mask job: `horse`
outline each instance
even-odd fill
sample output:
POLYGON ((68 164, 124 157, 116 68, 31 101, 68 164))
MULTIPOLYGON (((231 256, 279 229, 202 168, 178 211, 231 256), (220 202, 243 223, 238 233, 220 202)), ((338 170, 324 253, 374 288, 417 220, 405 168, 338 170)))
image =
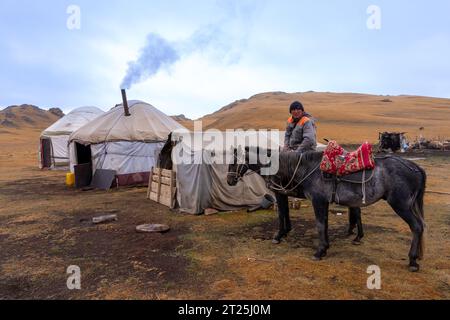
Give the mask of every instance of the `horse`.
POLYGON ((423 260, 424 250, 424 242, 423 235, 425 227, 424 212, 424 198, 427 177, 425 171, 419 166, 413 162, 394 155, 376 156, 375 161, 376 165, 375 169, 332 179, 328 179, 320 169, 320 164, 323 157, 323 152, 312 151, 304 153, 284 152, 279 153, 279 171, 273 175, 262 175, 261 170, 272 164, 261 164, 259 156, 256 164, 250 163, 249 153, 254 152, 258 155, 264 154, 271 157, 271 150, 247 147, 245 153, 245 160, 239 161, 236 148, 234 162, 230 164, 227 182, 230 186, 235 185, 247 174, 260 174, 266 181, 268 188, 274 192, 276 196, 280 226, 278 233, 274 240, 275 244, 291 231, 291 222, 289 216, 288 196, 305 198, 311 201, 314 209, 316 224, 319 236, 319 245, 312 259, 318 261, 325 257, 330 246, 328 234, 328 222, 329 204, 334 203, 350 208, 353 223, 361 224, 361 207, 367 207, 385 199, 391 207, 409 226, 413 235, 409 256, 409 271, 414 272, 419 271, 420 267, 416 260, 423 260))

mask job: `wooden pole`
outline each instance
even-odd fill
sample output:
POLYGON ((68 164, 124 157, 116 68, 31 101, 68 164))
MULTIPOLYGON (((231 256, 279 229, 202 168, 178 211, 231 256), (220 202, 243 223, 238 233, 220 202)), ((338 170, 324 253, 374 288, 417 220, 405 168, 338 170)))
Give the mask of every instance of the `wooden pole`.
POLYGON ((162 176, 162 172, 163 173, 161 168, 158 168, 159 173, 158 182, 157 200, 158 203, 160 203, 161 195, 162 176))
POLYGON ((430 190, 426 190, 426 193, 438 194, 443 195, 450 195, 450 193, 448 192, 434 191, 430 190))
POLYGON ((151 194, 152 190, 153 174, 154 168, 152 167, 149 178, 149 182, 147 194, 147 199, 150 199, 151 194))

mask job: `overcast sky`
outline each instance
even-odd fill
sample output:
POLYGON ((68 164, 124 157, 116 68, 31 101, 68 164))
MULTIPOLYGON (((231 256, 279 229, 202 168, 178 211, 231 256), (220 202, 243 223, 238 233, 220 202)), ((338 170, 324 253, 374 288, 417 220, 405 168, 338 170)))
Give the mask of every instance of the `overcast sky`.
POLYGON ((272 91, 301 92, 310 90, 321 91, 424 95, 450 98, 450 1, 362 0, 321 1, 299 0, 238 0, 232 1, 198 0, 180 1, 116 0, 71 0, 0 0, 0 106, 29 103, 44 107, 60 107, 66 112, 77 106, 93 105, 108 110, 121 100, 120 87, 130 62, 138 60, 150 33, 174 49, 177 55, 170 63, 162 64, 155 74, 148 74, 128 91, 129 98, 143 100, 152 104, 167 114, 184 114, 192 118, 197 118, 229 103, 261 92, 272 91), (67 10, 71 4, 80 8, 79 30, 76 11, 67 10), (368 10, 370 5, 376 5, 381 11, 368 10))

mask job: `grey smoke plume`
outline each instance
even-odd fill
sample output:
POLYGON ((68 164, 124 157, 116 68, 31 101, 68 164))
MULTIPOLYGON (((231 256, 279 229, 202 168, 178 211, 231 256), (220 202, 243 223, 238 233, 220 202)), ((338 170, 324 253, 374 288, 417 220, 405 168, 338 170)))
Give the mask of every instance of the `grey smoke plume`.
POLYGON ((133 85, 146 80, 156 74, 163 68, 168 68, 183 57, 196 52, 208 52, 212 57, 228 64, 238 63, 241 57, 241 53, 246 44, 251 24, 254 16, 255 10, 254 3, 260 4, 259 9, 261 8, 262 1, 256 2, 252 0, 241 0, 229 1, 220 0, 217 3, 224 15, 217 24, 211 24, 199 29, 195 32, 188 39, 176 43, 172 43, 155 33, 150 33, 147 37, 146 45, 142 48, 140 55, 136 61, 129 62, 127 73, 121 84, 121 89, 130 89, 133 85))
POLYGON ((121 89, 130 89, 132 85, 142 81, 156 74, 162 67, 169 66, 173 64, 180 59, 180 56, 174 47, 166 40, 154 33, 150 33, 147 37, 147 42, 145 46, 141 51, 139 58, 135 61, 129 63, 127 73, 121 84, 121 89))

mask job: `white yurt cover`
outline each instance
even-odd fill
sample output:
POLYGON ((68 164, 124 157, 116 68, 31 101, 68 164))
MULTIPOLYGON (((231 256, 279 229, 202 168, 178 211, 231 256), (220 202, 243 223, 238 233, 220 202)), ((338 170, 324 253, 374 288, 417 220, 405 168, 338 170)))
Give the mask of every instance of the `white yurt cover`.
POLYGON ((94 107, 82 107, 73 110, 65 116, 60 119, 45 130, 42 134, 44 136, 50 137, 50 136, 69 135, 83 126, 96 118, 105 113, 101 109, 94 107))
MULTIPOLYGON (((51 168, 61 166, 67 166, 69 163, 69 158, 68 143, 70 134, 99 116, 104 113, 101 109, 94 107, 82 107, 73 110, 68 114, 60 119, 42 132, 41 139, 49 139, 51 142, 51 161, 52 163, 51 168)), ((42 158, 42 142, 39 149, 40 155, 40 166, 43 167, 42 158)))
POLYGON ((137 101, 129 101, 130 116, 126 117, 124 113, 123 105, 118 105, 89 124, 79 129, 70 136, 70 155, 71 169, 73 173, 77 160, 75 143, 91 146, 93 171, 101 169, 115 170, 119 181, 119 185, 127 185, 148 182, 150 169, 155 166, 160 152, 172 130, 187 130, 177 122, 148 103, 137 101))
POLYGON ((167 140, 169 134, 178 129, 185 129, 180 124, 159 110, 147 103, 140 101, 129 101, 129 107, 131 115, 127 118, 124 114, 123 104, 118 105, 92 122, 87 126, 82 127, 71 135, 70 140, 85 144, 96 144, 117 141, 163 142, 167 140))

